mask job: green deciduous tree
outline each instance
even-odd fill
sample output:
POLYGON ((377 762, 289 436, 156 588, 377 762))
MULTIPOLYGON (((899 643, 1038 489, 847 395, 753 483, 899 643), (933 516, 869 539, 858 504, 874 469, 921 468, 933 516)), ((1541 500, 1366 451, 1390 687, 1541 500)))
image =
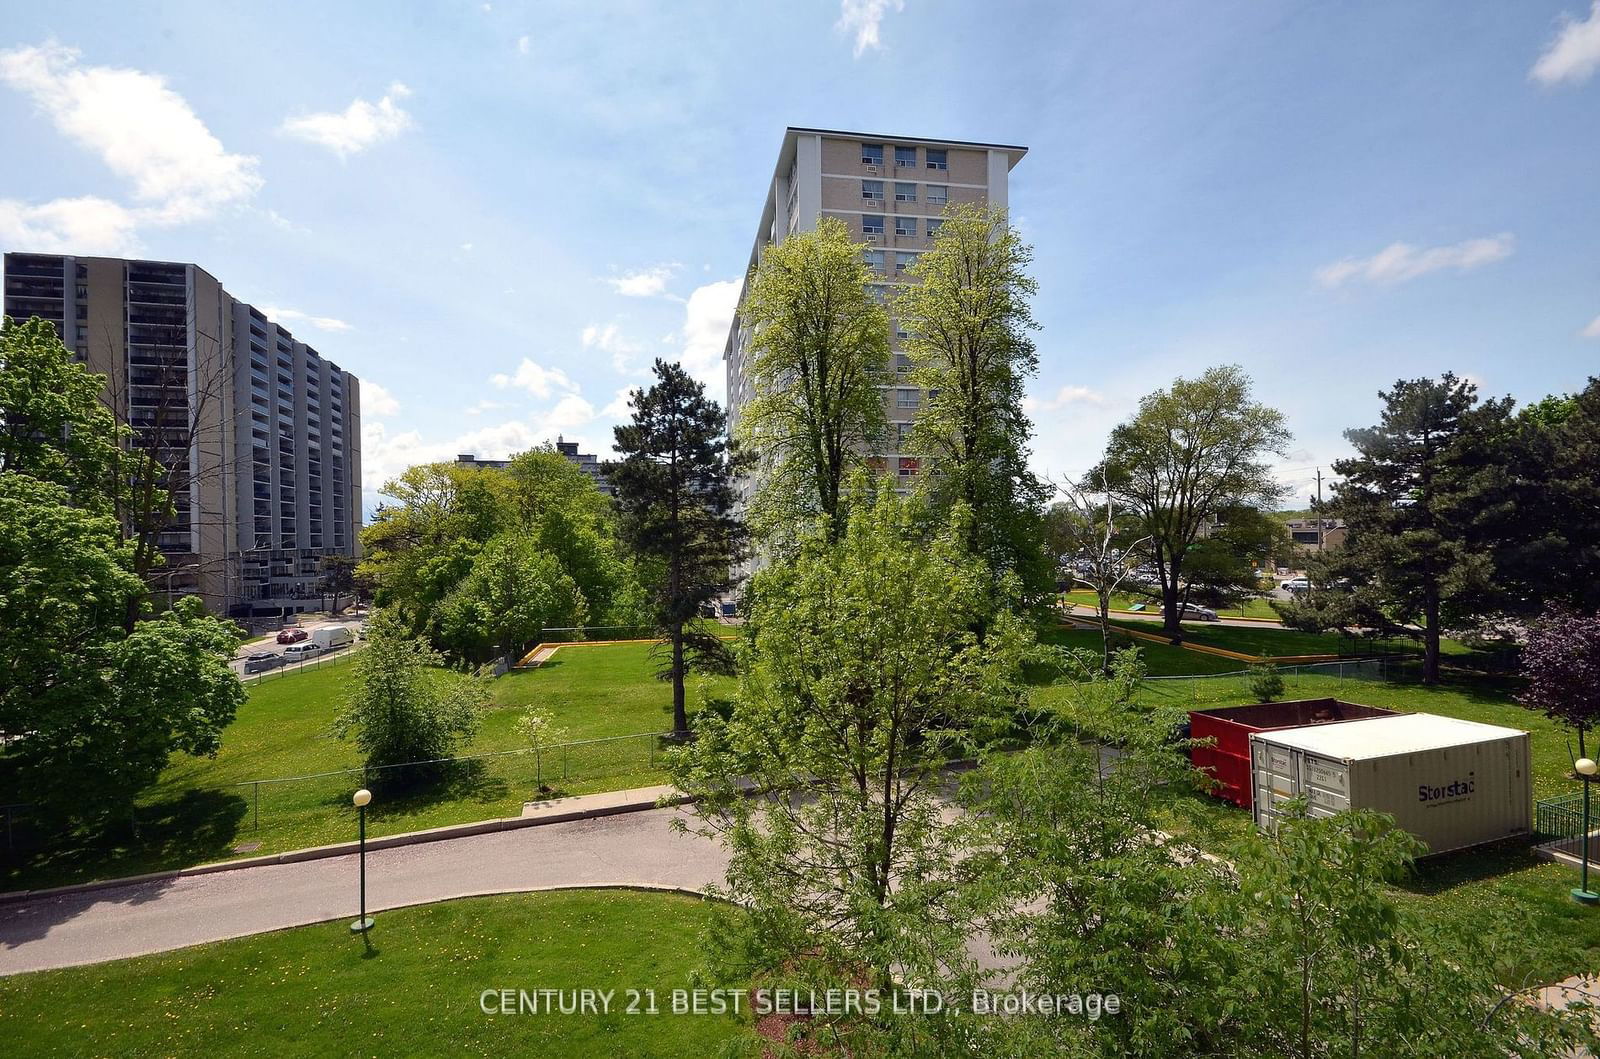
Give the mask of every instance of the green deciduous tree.
MULTIPOLYGON (((332 727, 337 736, 354 739, 370 769, 413 762, 432 762, 452 754, 459 742, 475 732, 487 695, 483 682, 439 669, 442 659, 425 641, 411 637, 399 618, 385 611, 377 611, 368 622, 367 646, 354 657, 354 678, 348 698, 332 727)), ((372 782, 400 787, 420 782, 439 773, 436 766, 424 765, 385 770, 374 777, 372 782)))
MULTIPOLYGON (((700 798, 695 810, 703 830, 725 837, 732 855, 724 894, 739 903, 737 935, 726 940, 725 956, 759 978, 796 976, 810 982, 862 981, 887 989, 894 981, 943 982, 963 968, 968 925, 955 888, 951 827, 936 796, 947 761, 968 751, 996 721, 1008 721, 1022 694, 1019 668, 1028 646, 1021 623, 1003 610, 981 644, 969 630, 988 603, 987 565, 964 552, 964 527, 936 529, 918 502, 886 496, 870 504, 858 500, 844 536, 835 542, 820 528, 806 533, 795 557, 755 575, 736 704, 727 720, 707 711, 696 717, 696 741, 673 759, 674 781, 700 798), (745 798, 747 781, 768 794, 745 798)), ((886 1016, 874 1026, 885 1032, 921 1033, 918 1022, 886 1016)))
POLYGON ((1173 384, 1144 398, 1135 417, 1113 429, 1102 467, 1094 476, 1140 519, 1142 531, 1150 536, 1165 610, 1165 631, 1175 639, 1181 638, 1180 612, 1188 558, 1210 520, 1227 509, 1248 505, 1268 510, 1282 492, 1262 457, 1282 452, 1290 437, 1281 413, 1252 399, 1250 378, 1237 366, 1212 367, 1196 379, 1176 379, 1173 384))
POLYGON ((834 536, 841 534, 845 483, 884 435, 886 419, 879 385, 885 381, 889 358, 888 313, 868 289, 874 279, 844 223, 825 217, 814 231, 797 233, 765 250, 751 274, 739 313, 743 326, 752 330, 746 372, 753 394, 734 429, 743 449, 753 455, 759 490, 749 510, 753 531, 763 545, 794 539, 797 530, 820 516, 829 520, 834 536))
POLYGON ((1031 1055, 1225 1055, 1239 1035, 1235 1020, 1251 1016, 1247 1006, 1233 1016, 1238 963, 1249 954, 1229 944, 1215 913, 1230 884, 1225 868, 1162 833, 1154 823, 1175 792, 1194 788, 1197 778, 1165 736, 1182 717, 1174 710, 1149 715, 1129 710, 1093 654, 1078 665, 1072 714, 1044 717, 1031 732, 1032 746, 1019 752, 988 755, 966 789, 974 847, 981 851, 968 866, 980 889, 981 923, 1003 964, 1017 968, 1015 987, 1050 995, 1096 992, 1117 995, 1122 1009, 1101 1019, 1043 1017, 997 1020, 986 1028, 994 1037, 978 1054, 1031 1055))
POLYGON ((239 641, 236 628, 207 614, 199 598, 185 595, 158 617, 137 622, 131 633, 112 637, 90 653, 100 662, 97 686, 47 716, 45 724, 20 743, 32 789, 52 804, 130 808, 134 794, 156 781, 175 753, 210 756, 219 750, 223 733, 246 698, 246 692, 228 664, 239 641))
POLYGON ((205 614, 197 599, 185 601, 159 620, 138 620, 149 608, 137 542, 128 542, 117 499, 121 433, 101 399, 105 380, 76 365, 49 325, 38 319, 19 325, 7 320, 0 327, 0 731, 14 740, 5 763, 23 771, 22 783, 44 811, 77 816, 130 812, 137 791, 154 781, 173 753, 213 754, 244 693, 227 663, 237 642, 236 629, 205 614))
POLYGON ((1037 355, 1030 333, 1036 326, 1029 306, 1038 286, 1027 271, 1033 254, 999 209, 967 204, 949 206, 932 248, 920 256, 909 273, 914 282, 902 288, 890 308, 909 337, 903 345, 911 364, 911 378, 926 394, 915 418, 908 448, 923 460, 919 479, 937 510, 946 511, 958 500, 970 510, 968 550, 983 557, 997 577, 1005 571, 1017 575, 1030 602, 1042 601, 1053 588, 1054 570, 1043 549, 1042 513, 1050 490, 1028 468, 1031 425, 1022 409, 1026 381, 1037 373, 1037 355))
POLYGON ((583 626, 587 609, 582 593, 554 555, 540 550, 531 538, 504 533, 490 540, 475 557, 469 572, 439 605, 439 632, 444 643, 453 653, 473 661, 483 661, 495 654, 509 659, 539 638, 544 628, 583 626))
POLYGON ((51 323, 38 317, 19 323, 8 317, 0 319, 0 470, 19 473, 66 487, 75 505, 101 511, 111 503, 112 474, 121 438, 113 415, 102 400, 105 379, 72 361, 51 323))
MULTIPOLYGON (((474 570, 480 553, 497 538, 518 542, 552 557, 581 594, 583 619, 599 624, 636 624, 642 612, 642 594, 633 562, 622 547, 609 499, 598 491, 593 479, 553 449, 541 448, 516 456, 504 470, 443 463, 413 466, 383 488, 397 503, 382 507, 362 537, 365 556, 357 574, 373 583, 377 604, 393 609, 407 628, 441 648, 472 650, 509 644, 503 635, 464 637, 459 623, 446 633, 446 602, 474 570)), ((487 566, 475 588, 486 588, 487 566)), ((450 614, 457 620, 465 612, 456 605, 450 614)), ((576 620, 577 610, 570 610, 565 620, 576 620)))
POLYGON ((684 679, 691 665, 709 672, 732 673, 734 657, 719 635, 699 625, 702 609, 729 588, 745 542, 744 526, 734 513, 733 467, 724 438, 725 418, 721 409, 679 365, 655 361, 656 382, 648 389, 633 392, 631 422, 615 427, 615 449, 624 459, 607 465, 606 473, 614 489, 625 539, 654 572, 650 599, 655 628, 666 638, 661 676, 672 683, 674 731, 688 734, 684 679))

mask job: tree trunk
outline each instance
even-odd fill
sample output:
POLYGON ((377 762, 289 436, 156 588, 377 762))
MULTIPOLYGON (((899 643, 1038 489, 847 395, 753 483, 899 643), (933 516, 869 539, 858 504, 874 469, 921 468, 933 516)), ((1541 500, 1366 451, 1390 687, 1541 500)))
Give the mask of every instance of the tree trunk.
POLYGON ((1183 631, 1180 621, 1181 615, 1177 579, 1174 577, 1169 580, 1164 580, 1162 584, 1163 612, 1163 630, 1171 639, 1174 644, 1181 643, 1183 631))
POLYGON ((1430 582, 1426 590, 1424 606, 1424 665, 1423 680, 1424 684, 1433 685, 1439 683, 1440 641, 1440 604, 1437 584, 1430 582))
POLYGON ((680 735, 686 735, 689 731, 686 713, 684 669, 683 621, 674 622, 672 630, 672 657, 671 672, 673 688, 673 704, 674 732, 680 735))
POLYGON ((1110 594, 1102 590, 1098 595, 1099 603, 1098 612, 1102 635, 1103 669, 1108 675, 1111 671, 1110 652, 1111 628, 1109 614, 1109 608, 1110 594))

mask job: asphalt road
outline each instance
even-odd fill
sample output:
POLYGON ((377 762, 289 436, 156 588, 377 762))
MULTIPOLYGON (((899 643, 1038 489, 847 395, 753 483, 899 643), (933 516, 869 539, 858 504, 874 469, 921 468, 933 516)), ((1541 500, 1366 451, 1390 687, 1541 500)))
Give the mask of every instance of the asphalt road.
MULTIPOLYGON (((116 959, 356 915, 358 868, 354 854, 332 858, 142 883, 0 905, 0 975, 116 959)), ((560 887, 630 885, 700 889, 723 878, 728 859, 719 844, 669 830, 669 821, 683 809, 658 809, 432 842, 367 853, 368 912, 460 897, 560 887)))

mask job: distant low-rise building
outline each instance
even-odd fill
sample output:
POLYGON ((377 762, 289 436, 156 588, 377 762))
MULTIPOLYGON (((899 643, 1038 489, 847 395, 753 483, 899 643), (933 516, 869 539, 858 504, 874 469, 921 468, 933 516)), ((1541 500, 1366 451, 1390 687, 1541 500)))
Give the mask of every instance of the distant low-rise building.
MULTIPOLYGON (((603 472, 600 460, 593 454, 579 452, 579 445, 575 442, 568 442, 559 436, 555 446, 556 451, 594 480, 598 491, 610 496, 613 491, 603 472)), ((495 469, 505 469, 509 464, 510 460, 481 459, 472 454, 457 454, 456 465, 495 469)))
POLYGON ((1338 518, 1291 518, 1284 521, 1297 554, 1313 554, 1319 551, 1333 551, 1343 547, 1347 531, 1344 521, 1338 518))

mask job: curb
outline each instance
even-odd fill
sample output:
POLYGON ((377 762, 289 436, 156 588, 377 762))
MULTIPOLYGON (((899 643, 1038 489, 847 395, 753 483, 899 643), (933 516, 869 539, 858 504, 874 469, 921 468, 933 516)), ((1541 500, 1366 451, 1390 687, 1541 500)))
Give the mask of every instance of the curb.
MULTIPOLYGON (((0 905, 43 898, 66 896, 151 882, 158 882, 258 867, 305 862, 348 855, 359 851, 359 842, 345 842, 126 877, 31 890, 0 892, 0 905)), ((551 813, 539 816, 498 818, 367 839, 366 846, 369 851, 401 847, 497 832, 591 819, 687 804, 693 800, 690 796, 681 794, 660 799, 634 801, 551 813)))

